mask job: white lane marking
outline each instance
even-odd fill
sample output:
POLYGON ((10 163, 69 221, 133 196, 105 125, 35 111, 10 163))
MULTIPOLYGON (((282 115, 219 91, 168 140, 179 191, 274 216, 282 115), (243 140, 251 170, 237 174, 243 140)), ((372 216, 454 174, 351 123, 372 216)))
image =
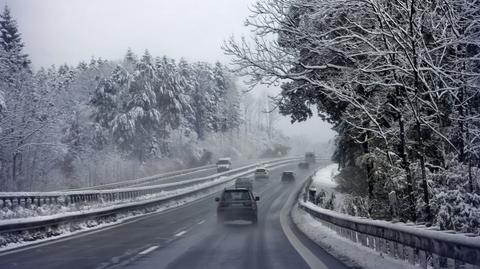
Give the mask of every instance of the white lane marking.
POLYGON ((201 225, 201 224, 205 223, 206 220, 202 220, 197 223, 197 224, 201 225))
POLYGON ((188 232, 185 230, 183 231, 182 231, 174 235, 177 237, 184 235, 184 234, 188 232))
POLYGON ((307 247, 303 245, 299 238, 295 235, 288 223, 288 218, 290 213, 290 209, 293 201, 296 199, 298 190, 297 188, 296 190, 292 192, 288 198, 287 202, 286 202, 281 210, 280 215, 280 223, 283 231, 287 238, 291 244, 302 257, 305 261, 311 268, 320 269, 328 269, 325 263, 324 263, 313 253, 307 247))
POLYGON ((159 247, 160 246, 153 246, 151 247, 150 247, 140 252, 139 255, 144 255, 149 253, 153 251, 159 247))

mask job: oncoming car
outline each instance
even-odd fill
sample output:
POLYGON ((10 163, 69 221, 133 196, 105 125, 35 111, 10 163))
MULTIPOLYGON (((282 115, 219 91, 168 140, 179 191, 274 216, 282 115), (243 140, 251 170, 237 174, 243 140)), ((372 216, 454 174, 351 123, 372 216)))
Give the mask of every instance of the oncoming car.
POLYGON ((284 171, 282 174, 281 181, 284 182, 294 182, 295 180, 295 172, 291 171, 284 171))
POLYGON ((259 201, 259 196, 255 197, 252 192, 247 189, 243 188, 237 188, 235 189, 225 189, 222 194, 220 198, 214 198, 218 202, 217 211, 217 222, 220 224, 225 222, 223 221, 244 220, 251 221, 255 226, 257 223, 257 206, 256 201, 259 201))
POLYGON ((262 167, 260 167, 255 170, 254 175, 255 179, 264 178, 269 178, 269 173, 267 169, 262 167))

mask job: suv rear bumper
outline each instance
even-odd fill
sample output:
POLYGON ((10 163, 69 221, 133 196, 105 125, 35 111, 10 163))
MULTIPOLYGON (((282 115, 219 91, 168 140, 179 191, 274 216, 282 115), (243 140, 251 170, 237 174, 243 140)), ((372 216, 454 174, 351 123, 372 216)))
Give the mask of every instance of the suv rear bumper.
POLYGON ((226 221, 235 220, 253 220, 257 218, 257 211, 249 208, 230 208, 228 209, 221 209, 217 210, 217 217, 222 220, 226 221))

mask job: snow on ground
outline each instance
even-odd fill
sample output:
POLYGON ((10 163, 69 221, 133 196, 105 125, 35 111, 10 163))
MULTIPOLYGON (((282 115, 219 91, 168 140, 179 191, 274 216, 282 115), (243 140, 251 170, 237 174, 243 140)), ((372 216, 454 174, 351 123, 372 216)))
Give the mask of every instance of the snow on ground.
POLYGON ((341 193, 336 190, 337 184, 333 178, 339 173, 338 168, 338 164, 334 163, 327 166, 316 171, 312 177, 312 181, 311 186, 315 188, 317 194, 323 190, 326 194, 326 199, 330 198, 332 194, 335 194, 334 210, 340 212, 340 208, 342 207, 346 194, 341 193))
POLYGON ((58 204, 46 204, 39 207, 35 205, 31 205, 31 208, 17 207, 13 210, 7 207, 0 209, 0 224, 13 224, 22 222, 41 221, 39 220, 51 219, 78 214, 82 214, 112 209, 123 206, 127 204, 129 205, 141 202, 167 198, 190 192, 226 181, 232 180, 229 177, 219 177, 214 180, 172 190, 157 192, 159 193, 145 195, 130 199, 110 201, 103 201, 99 203, 82 203, 70 204, 66 206, 58 204))
POLYGON ((419 268, 409 264, 406 262, 394 259, 377 252, 367 247, 363 246, 359 243, 355 243, 336 234, 336 232, 321 224, 322 223, 307 213, 295 206, 292 211, 292 218, 297 227, 308 237, 334 256, 338 258, 350 267, 361 268, 377 268, 400 269, 419 268))
POLYGON ((312 185, 328 189, 334 189, 337 185, 338 184, 334 181, 333 177, 338 174, 338 164, 334 163, 327 166, 316 171, 313 177, 312 185))

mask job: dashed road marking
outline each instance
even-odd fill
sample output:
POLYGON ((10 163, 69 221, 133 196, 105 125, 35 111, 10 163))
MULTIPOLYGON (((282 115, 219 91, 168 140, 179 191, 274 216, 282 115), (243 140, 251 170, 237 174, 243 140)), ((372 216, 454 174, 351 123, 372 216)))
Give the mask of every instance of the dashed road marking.
POLYGON ((159 247, 160 246, 154 246, 150 247, 140 252, 139 255, 145 255, 153 251, 159 247))
POLYGON ((184 234, 188 232, 185 230, 183 231, 182 231, 174 235, 177 237, 184 235, 184 234))
POLYGON ((201 225, 201 224, 205 223, 206 220, 202 220, 197 223, 197 224, 201 225))

